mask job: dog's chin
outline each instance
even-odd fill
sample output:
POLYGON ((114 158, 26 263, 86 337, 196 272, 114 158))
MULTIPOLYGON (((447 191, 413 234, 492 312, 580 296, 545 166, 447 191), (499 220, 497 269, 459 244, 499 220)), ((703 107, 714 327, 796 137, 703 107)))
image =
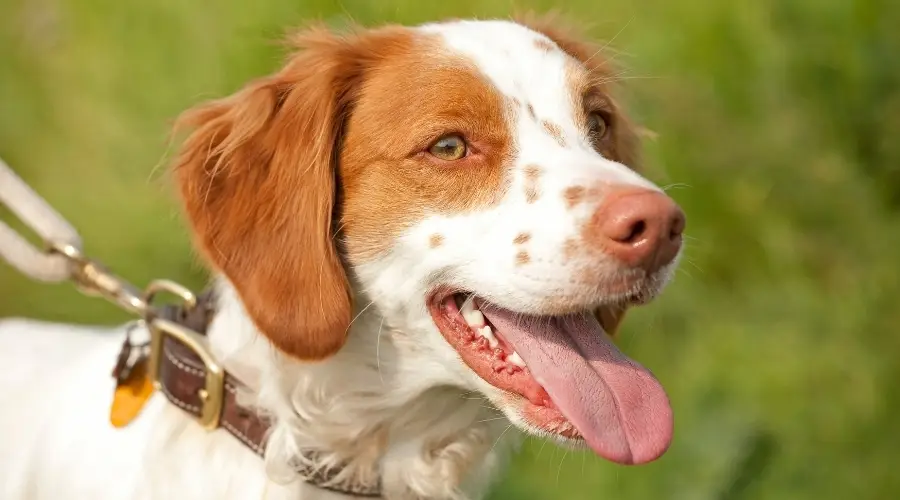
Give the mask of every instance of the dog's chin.
POLYGON ((558 409, 541 407, 533 404, 521 396, 500 391, 492 387, 486 391, 485 395, 517 429, 531 436, 549 440, 559 445, 577 449, 583 449, 587 448, 584 438, 578 430, 558 409))
POLYGON ((633 270, 627 273, 620 273, 613 278, 598 286, 585 286, 580 293, 574 294, 569 302, 563 301, 568 307, 568 312, 577 312, 584 303, 596 303, 598 308, 619 309, 627 307, 644 305, 651 302, 657 298, 672 279, 679 260, 677 256, 673 262, 648 275, 642 270, 633 270))
POLYGON ((619 353, 608 339, 607 330, 593 314, 600 308, 622 309, 628 305, 647 302, 657 294, 662 286, 646 286, 639 289, 630 288, 607 297, 603 304, 592 303, 577 309, 570 305, 558 314, 553 312, 536 315, 504 308, 473 294, 442 289, 432 294, 427 303, 432 319, 446 340, 457 352, 464 363, 491 388, 484 393, 517 427, 530 434, 551 438, 561 443, 577 446, 586 444, 607 459, 624 464, 641 463, 653 460, 666 451, 671 435, 670 410, 667 399, 648 372, 619 353), (594 403, 601 407, 613 406, 619 420, 608 424, 622 436, 606 436, 605 425, 590 414, 594 403), (646 408, 633 410, 641 416, 632 420, 608 401, 621 397, 647 399, 641 402, 646 408), (660 427, 647 432, 661 434, 647 437, 642 434, 636 440, 627 435, 633 422, 660 427), (607 395, 597 395, 596 385, 611 385, 607 395), (621 388, 630 384, 628 377, 633 378, 634 388, 621 388), (564 379, 574 378, 570 384, 564 379))

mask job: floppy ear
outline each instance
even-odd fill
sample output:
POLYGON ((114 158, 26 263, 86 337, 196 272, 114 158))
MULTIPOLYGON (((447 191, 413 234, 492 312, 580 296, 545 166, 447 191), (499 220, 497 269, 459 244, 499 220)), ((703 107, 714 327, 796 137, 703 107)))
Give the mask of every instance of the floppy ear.
POLYGON ((345 271, 334 243, 333 224, 337 190, 335 160, 343 117, 350 103, 358 74, 352 61, 351 43, 322 29, 312 29, 292 39, 300 49, 278 73, 253 82, 230 97, 200 105, 182 115, 178 124, 193 129, 183 146, 174 169, 184 208, 202 255, 231 281, 255 325, 284 353, 306 360, 325 359, 343 346, 351 319, 351 295, 345 271))
MULTIPOLYGON (((585 34, 586 28, 568 20, 557 12, 541 14, 528 11, 515 15, 516 21, 534 31, 542 34, 553 41, 563 51, 586 66, 595 81, 604 82, 603 87, 613 87, 621 71, 611 59, 608 53, 611 49, 606 45, 595 42, 585 34)), ((620 102, 612 98, 616 120, 612 129, 614 136, 610 153, 613 159, 635 170, 640 170, 640 148, 641 130, 634 125, 624 111, 620 102)))

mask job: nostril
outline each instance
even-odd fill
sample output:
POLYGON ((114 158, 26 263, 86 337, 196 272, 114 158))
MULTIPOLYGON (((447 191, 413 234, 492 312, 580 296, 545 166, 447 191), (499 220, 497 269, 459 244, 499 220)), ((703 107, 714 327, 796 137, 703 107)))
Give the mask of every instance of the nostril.
POLYGON ((679 209, 677 209, 671 219, 669 237, 670 241, 674 241, 678 239, 682 236, 685 229, 686 221, 685 214, 679 209))
POLYGON ((636 243, 647 230, 647 224, 645 220, 638 220, 632 224, 627 234, 624 238, 619 240, 622 243, 636 243))
POLYGON ((685 215, 681 209, 673 200, 661 193, 647 190, 623 190, 609 194, 584 227, 583 239, 613 257, 623 265, 643 268, 647 273, 651 273, 670 262, 676 257, 682 246, 682 238, 686 223, 685 215))

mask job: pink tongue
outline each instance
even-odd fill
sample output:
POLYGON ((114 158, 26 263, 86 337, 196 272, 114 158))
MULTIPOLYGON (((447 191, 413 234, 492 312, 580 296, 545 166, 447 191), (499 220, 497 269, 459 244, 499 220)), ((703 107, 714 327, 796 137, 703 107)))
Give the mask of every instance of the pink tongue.
POLYGON ((485 304, 479 304, 480 309, 497 330, 515 349, 524 360, 532 374, 564 415, 579 431, 593 450, 606 459, 623 464, 641 464, 655 460, 666 451, 672 439, 673 417, 668 398, 660 384, 648 370, 625 356, 615 347, 593 315, 573 315, 557 318, 529 318, 485 304))

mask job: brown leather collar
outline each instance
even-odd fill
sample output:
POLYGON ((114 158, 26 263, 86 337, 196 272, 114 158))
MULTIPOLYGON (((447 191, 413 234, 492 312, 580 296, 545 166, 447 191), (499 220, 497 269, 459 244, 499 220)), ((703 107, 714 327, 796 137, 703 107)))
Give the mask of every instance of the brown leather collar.
MULTIPOLYGON (((193 416, 199 418, 203 407, 206 384, 206 366, 194 351, 181 342, 170 336, 164 336, 159 369, 157 376, 158 388, 171 403, 193 416)), ((241 405, 237 401, 237 390, 245 385, 226 371, 224 375, 224 389, 222 409, 218 421, 219 425, 260 456, 264 454, 270 422, 254 410, 241 405)), ((307 483, 320 488, 347 495, 372 498, 381 498, 380 484, 366 485, 350 482, 337 483, 333 481, 344 468, 336 467, 326 469, 297 464, 297 471, 307 483)), ((161 309, 156 317, 178 324, 205 336, 215 312, 215 301, 212 293, 208 292, 199 297, 196 306, 190 309, 168 305, 161 309)), ((127 377, 130 367, 135 365, 135 349, 146 351, 146 345, 134 345, 128 337, 123 344, 113 376, 120 381, 127 377)), ((310 450, 304 454, 304 462, 313 463, 317 452, 310 450)))

